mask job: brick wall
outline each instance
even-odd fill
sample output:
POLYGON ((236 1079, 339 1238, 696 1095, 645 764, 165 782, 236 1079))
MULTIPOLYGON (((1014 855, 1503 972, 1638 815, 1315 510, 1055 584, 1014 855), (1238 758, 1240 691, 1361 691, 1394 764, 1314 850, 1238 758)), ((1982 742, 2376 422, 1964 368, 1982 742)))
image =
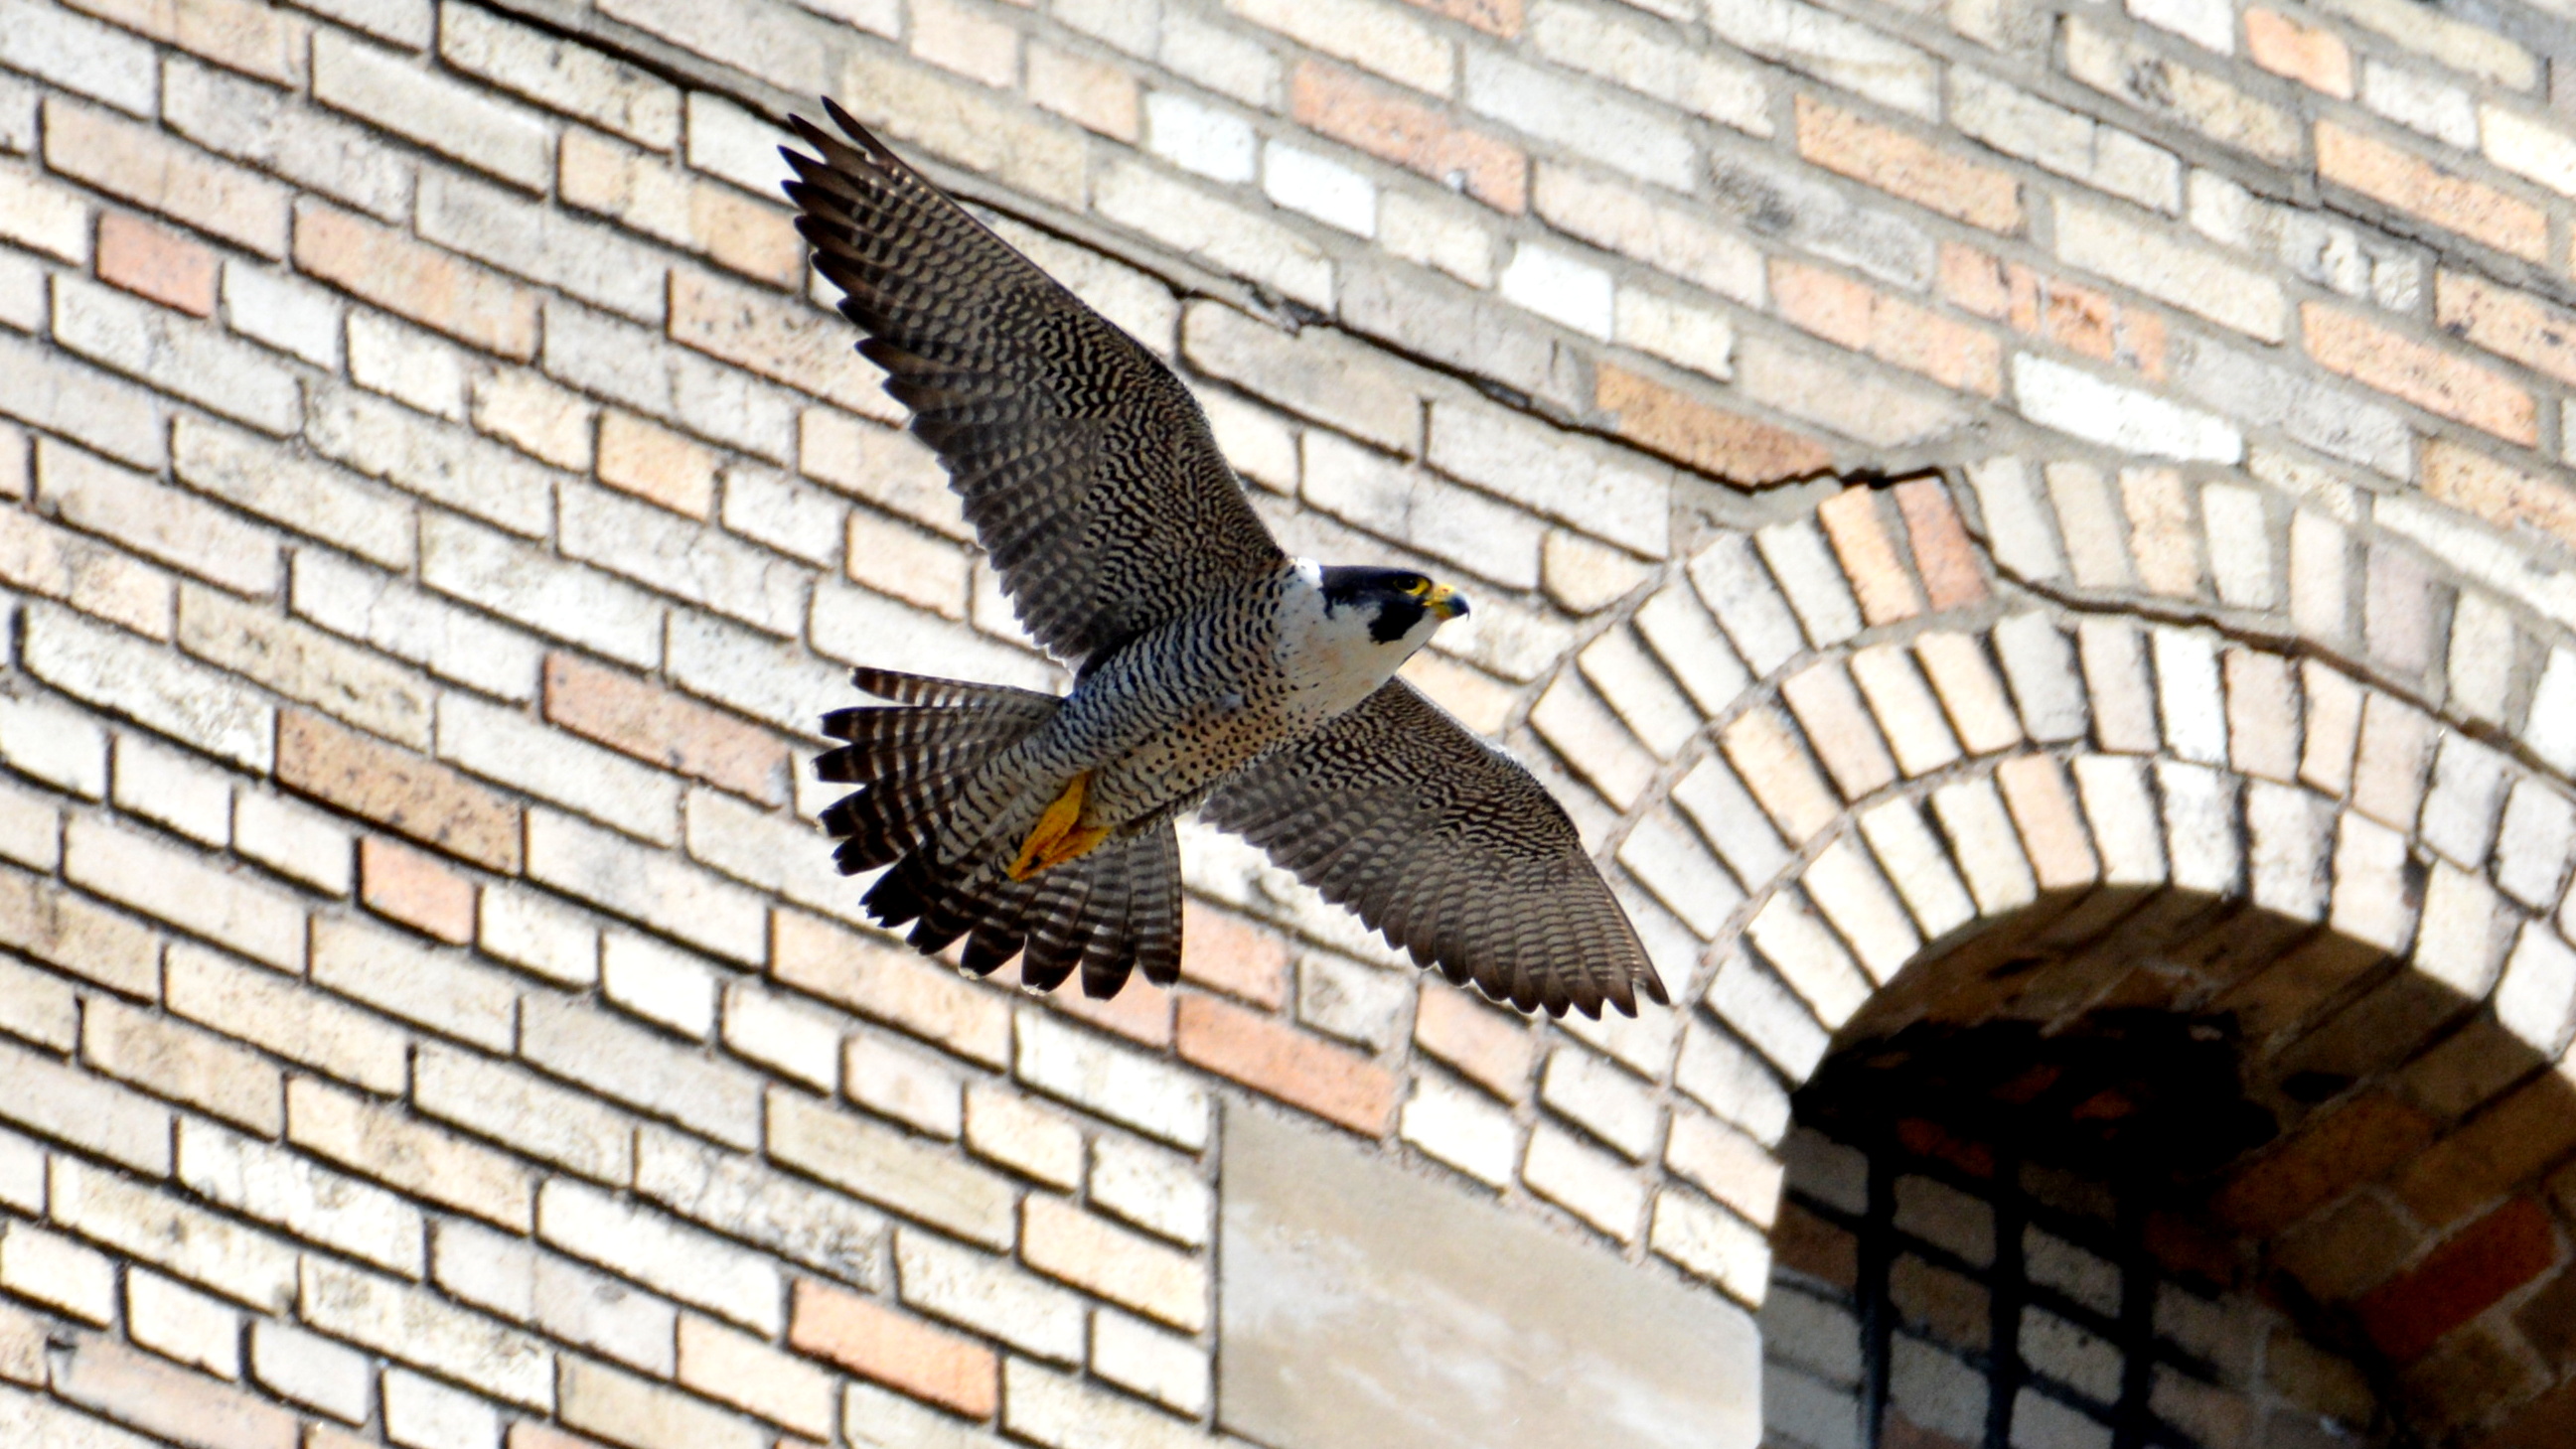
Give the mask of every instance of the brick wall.
MULTIPOLYGON (((0 2, 0 578, 11 628, 0 736, 0 1427, 42 1444, 510 1446, 1205 1444, 1229 1432, 1220 1148, 1239 1113, 1284 1117, 1578 1246, 1611 1274, 1745 1315, 1816 1234, 1780 1192, 1793 1095, 1829 1056, 1924 1023, 2079 1025, 2110 1008, 2224 1017, 2272 1138, 2204 1174, 2192 1237, 2347 1346, 2370 1404, 2438 1442, 2555 1445, 2576 1430, 2576 1122, 2562 1066, 2576 1023, 2576 584, 2565 450, 2576 150, 2557 16, 2340 0, 2312 4, 1601 0, 814 0, 0 2), (1418 563, 1476 598, 1411 676, 1542 772, 1593 842, 1682 1007, 1629 1022, 1530 1024, 1414 971, 1234 841, 1190 832, 1185 982, 1100 1004, 963 980, 872 933, 817 845, 803 759, 851 661, 1047 686, 942 482, 804 277, 775 189, 780 116, 836 94, 1185 375, 1282 540, 1316 557, 1418 563)), ((2081 1444, 2109 1422, 2077 1415, 2016 1442, 2081 1444)))

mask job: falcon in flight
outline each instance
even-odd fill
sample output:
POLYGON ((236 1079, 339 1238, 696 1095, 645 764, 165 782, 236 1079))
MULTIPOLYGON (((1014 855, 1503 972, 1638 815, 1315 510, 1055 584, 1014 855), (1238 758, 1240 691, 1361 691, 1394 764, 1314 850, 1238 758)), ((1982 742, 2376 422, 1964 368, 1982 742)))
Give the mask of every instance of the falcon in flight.
POLYGON ((823 813, 843 874, 884 870, 863 898, 872 917, 932 954, 963 938, 962 964, 984 975, 1019 954, 1024 985, 1047 991, 1078 970, 1088 996, 1113 996, 1132 970, 1165 985, 1179 976, 1181 890, 1174 818, 1195 807, 1425 963, 1524 1010, 1634 1013, 1636 996, 1668 1000, 1631 924, 1582 849, 1573 823, 1533 776, 1394 675, 1442 623, 1469 612, 1453 589, 1405 569, 1324 565, 1285 555, 1253 511, 1190 392, 1157 358, 1042 272, 826 99, 843 139, 796 117, 809 156, 785 148, 800 231, 917 434, 938 456, 1027 633, 1075 672, 1066 696, 857 668, 856 687, 885 702, 828 713, 819 776, 861 787, 823 813))

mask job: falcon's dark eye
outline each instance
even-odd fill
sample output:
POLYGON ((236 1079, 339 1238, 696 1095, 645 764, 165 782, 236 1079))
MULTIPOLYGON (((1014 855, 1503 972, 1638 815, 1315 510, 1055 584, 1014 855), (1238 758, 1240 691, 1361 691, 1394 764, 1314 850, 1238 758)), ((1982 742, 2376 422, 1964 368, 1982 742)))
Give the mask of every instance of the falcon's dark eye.
POLYGON ((1428 593, 1432 587, 1430 579, 1417 575, 1407 575, 1399 587, 1406 596, 1418 598, 1428 593))

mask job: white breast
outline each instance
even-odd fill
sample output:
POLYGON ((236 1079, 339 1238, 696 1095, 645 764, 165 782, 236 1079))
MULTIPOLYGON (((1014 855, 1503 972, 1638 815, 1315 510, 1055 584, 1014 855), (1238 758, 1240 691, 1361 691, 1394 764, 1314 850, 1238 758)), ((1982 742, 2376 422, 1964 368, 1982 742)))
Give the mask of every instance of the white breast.
POLYGON ((1374 611, 1361 605, 1328 610, 1320 585, 1320 572, 1312 560, 1297 560, 1294 579, 1283 593, 1276 649, 1281 675, 1289 693, 1288 708, 1306 724, 1318 723, 1352 708, 1387 681, 1419 645, 1415 638, 1380 643, 1371 636, 1374 611))

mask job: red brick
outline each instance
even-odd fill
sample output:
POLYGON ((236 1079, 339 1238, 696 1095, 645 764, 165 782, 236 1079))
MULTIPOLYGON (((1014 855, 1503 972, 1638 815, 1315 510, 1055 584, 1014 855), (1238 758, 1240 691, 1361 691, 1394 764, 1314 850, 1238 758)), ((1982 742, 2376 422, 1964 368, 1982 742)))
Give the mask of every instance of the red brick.
POLYGON ((1428 976, 1422 982, 1414 1023, 1414 1039, 1422 1049, 1509 1102, 1526 1098, 1537 1049, 1525 1019, 1486 1004, 1474 993, 1428 976))
POLYGON ((294 264, 304 272, 484 351, 523 361, 533 356, 536 344, 539 306, 537 294, 405 234, 326 207, 308 203, 297 212, 294 233, 294 264))
POLYGON ((2498 1101, 2415 1159, 2395 1181, 2399 1199, 2424 1225, 2438 1230, 2531 1179, 2576 1147, 2576 1115, 2568 1112, 2567 1083, 2552 1073, 2498 1101))
POLYGON ((133 1427, 202 1449, 296 1449, 299 1423, 293 1414, 240 1391, 104 1339, 83 1337, 57 1376, 56 1387, 61 1396, 133 1427))
POLYGON ((424 853, 379 837, 369 836, 361 840, 359 854, 360 898, 369 909, 449 944, 468 944, 475 936, 477 892, 473 881, 424 853))
POLYGON ((2401 1365, 2423 1357, 2437 1342, 2515 1289, 2546 1272, 2556 1261, 2556 1241, 2548 1211, 2531 1199, 2515 1199, 2437 1248, 2414 1268, 2365 1295, 2354 1304, 2365 1330, 2386 1355, 2401 1365))
POLYGON ((2514 1319, 2524 1336, 2551 1367, 2562 1369, 2576 1368, 2576 1271, 2562 1271, 2553 1281, 2526 1299, 2516 1310, 2514 1319))
POLYGON ((2317 166, 2321 180, 2353 190, 2495 249, 2536 263, 2548 260, 2548 215, 2540 208, 2494 188, 2454 174, 2419 157, 2333 123, 2320 120, 2316 127, 2317 166))
POLYGON ((1892 491, 1906 526, 1914 561, 1932 611, 1940 612, 1981 602, 1989 595, 1979 563, 1979 552, 1968 535, 1944 482, 1939 477, 1923 477, 1899 483, 1892 491))
POLYGON ((1739 486, 1758 487, 1812 476, 1831 467, 1831 450, 1814 438, 1703 404, 1645 376, 1605 362, 1596 365, 1596 407, 1613 415, 1612 426, 1619 436, 1658 454, 1739 486))
POLYGON ((547 656, 544 674, 544 711, 547 719, 573 732, 644 761, 768 804, 784 802, 793 764, 788 745, 766 730, 662 687, 558 651, 547 656))
POLYGON ((1501 37, 1514 38, 1520 33, 1524 19, 1522 0, 1408 0, 1412 4, 1501 37))
POLYGON ((2517 470, 2447 439, 2434 438, 2424 445, 2422 464, 2424 490, 2430 497, 2476 514, 2508 531, 2523 524, 2550 534, 2576 548, 2576 492, 2554 479, 2517 470))
POLYGON ((2537 443, 2537 408, 2532 395, 2496 371, 2381 327, 2354 313, 2312 302, 2301 305, 2302 326, 2308 353, 2325 368, 2436 413, 2528 447, 2537 443))
POLYGON ((1800 155, 1816 164, 1949 217, 1998 233, 2018 233, 2025 219, 2016 179, 2007 172, 1979 165, 1910 134, 1874 123, 1801 94, 1796 99, 1797 142, 1800 155))
POLYGON ((419 842, 504 874, 516 874, 522 861, 521 806, 444 766, 308 713, 290 710, 279 714, 276 776, 283 786, 381 824, 419 842))
POLYGON ((977 1419, 991 1418, 999 1402, 999 1359, 982 1344, 845 1291, 801 1280, 795 1286, 789 1344, 903 1392, 977 1419))
POLYGON ((1210 998, 1190 996, 1180 1002, 1177 1039, 1181 1058, 1363 1134, 1382 1135, 1391 1125, 1400 1085, 1393 1075, 1367 1058, 1334 1046, 1272 1018, 1210 998))
POLYGON ((2288 1140, 2242 1170, 2217 1194, 2213 1204, 2221 1217, 2256 1237, 2267 1237, 2422 1151, 2433 1139, 2435 1123, 2428 1115, 2382 1092, 2373 1092, 2307 1121, 2288 1140))
POLYGON ((1938 286, 1943 299, 1971 314, 2005 322, 2017 332, 2049 341, 2085 356, 2120 365, 2155 381, 2165 374, 2166 332, 2162 317, 2151 311, 2123 306, 2105 294, 2058 279, 1961 243, 1943 242, 1939 253, 1938 286))
POLYGON ((2565 382, 2576 382, 2576 315, 2524 293, 2446 268, 2437 275, 2435 323, 2445 332, 2565 382))
POLYGON ((197 317, 210 316, 215 306, 219 264, 213 251, 167 230, 125 214, 110 212, 100 217, 95 257, 100 280, 197 317))
POLYGON ((1291 76, 1290 95, 1293 119, 1321 135, 1351 145, 1391 163, 1461 189, 1464 193, 1501 211, 1518 215, 1528 208, 1528 168, 1526 156, 1508 141, 1452 122, 1443 110, 1404 99, 1337 67, 1307 60, 1291 76))
POLYGON ((1174 1037, 1174 998, 1169 990, 1133 975, 1116 995, 1103 1001, 1084 994, 1077 982, 1047 993, 1045 1003, 1061 1013, 1154 1048, 1169 1048, 1174 1037))
POLYGON ((601 416, 597 452, 597 474, 603 483, 690 518, 706 520, 713 509, 717 460, 713 451, 679 434, 619 410, 610 408, 601 416))
POLYGON ((1996 397, 2001 387, 2002 345, 1995 337, 1821 268, 1777 259, 1771 266, 1771 285, 1778 313, 1795 325, 1846 348, 1867 353, 1955 388, 1996 397))
POLYGON ((1289 954, 1286 942, 1275 932, 1243 918, 1184 899, 1181 974, 1185 980, 1273 1009, 1284 1004, 1289 954))
POLYGON ((1851 584, 1866 623, 1873 626, 1915 617, 1924 611, 1924 600, 1889 530, 1875 490, 1864 486, 1848 488, 1818 506, 1817 515, 1851 584))
POLYGON ((2328 95, 2347 100, 2354 96, 2352 59, 2348 45, 2330 29, 2307 26, 2277 12, 2257 7, 2246 10, 2244 20, 2248 58, 2261 68, 2292 79, 2328 95))

